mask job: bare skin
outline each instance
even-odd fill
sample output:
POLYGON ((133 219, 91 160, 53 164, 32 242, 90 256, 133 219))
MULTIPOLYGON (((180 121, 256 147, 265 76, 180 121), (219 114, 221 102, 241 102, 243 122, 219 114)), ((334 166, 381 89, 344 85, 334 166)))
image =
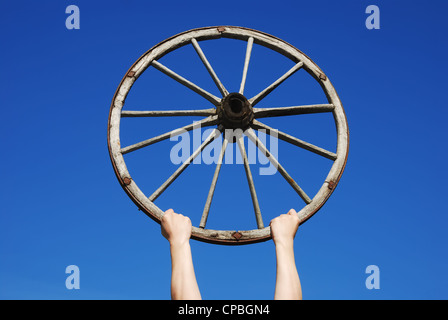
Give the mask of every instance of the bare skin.
POLYGON ((190 219, 180 214, 176 214, 172 209, 168 209, 165 213, 161 220, 162 234, 170 243, 170 248, 172 265, 171 284, 171 300, 201 300, 201 295, 197 283, 195 275, 191 251, 189 242, 191 235, 191 229, 192 225, 190 219))
MULTIPOLYGON (((169 209, 165 213, 161 221, 162 235, 170 242, 170 248, 172 265, 171 284, 171 298, 174 300, 201 300, 201 295, 197 284, 189 241, 191 236, 191 231, 192 225, 190 219, 169 209)), ((276 283, 274 299, 281 300, 297 300, 302 299, 302 294, 300 282, 295 263, 293 246, 294 238, 300 222, 297 214, 295 210, 291 209, 287 214, 283 214, 272 220, 270 224, 272 237, 276 248, 277 266, 276 283)))
POLYGON ((276 248, 276 260, 277 264, 276 283, 274 298, 276 300, 302 300, 302 293, 300 281, 295 262, 294 251, 293 247, 294 239, 296 233, 300 222, 297 212, 292 208, 287 214, 283 214, 272 220, 270 224, 272 237, 276 248))

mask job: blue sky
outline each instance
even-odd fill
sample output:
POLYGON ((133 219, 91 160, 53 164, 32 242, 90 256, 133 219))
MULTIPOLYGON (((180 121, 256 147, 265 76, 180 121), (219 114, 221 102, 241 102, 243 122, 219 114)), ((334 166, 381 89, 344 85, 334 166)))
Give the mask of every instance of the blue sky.
MULTIPOLYGON (((138 210, 116 180, 107 150, 107 121, 110 103, 121 78, 136 59, 155 44, 182 31, 204 26, 229 25, 249 27, 277 36, 302 50, 324 70, 342 99, 350 131, 350 150, 346 169, 335 192, 319 212, 299 228, 294 246, 305 299, 447 299, 447 278, 445 185, 448 180, 446 166, 447 110, 443 104, 447 82, 446 1, 346 1, 237 1, 172 1, 168 2, 130 1, 28 1, 2 2, 0 11, 2 124, 0 128, 2 173, 0 223, 0 299, 169 299, 170 261, 168 242, 160 235, 160 226, 138 210), (65 267, 77 264, 81 273, 79 290, 65 289, 65 267), (372 3, 380 7, 380 30, 367 30, 365 8, 372 3), (67 30, 65 8, 73 3, 80 8, 80 30, 67 30), (380 290, 367 290, 365 267, 376 264, 380 270, 380 290)), ((204 299, 272 299, 275 285, 275 253, 272 241, 246 246, 226 247, 191 241, 198 283, 204 299)), ((224 165, 210 215, 210 226, 230 228, 235 224, 254 229, 253 211, 242 165, 224 165)), ((155 70, 148 70, 148 75, 138 80, 126 103, 138 109, 208 106, 207 102, 155 70)), ((215 166, 193 165, 155 202, 163 211, 171 207, 190 217, 197 226, 215 166)), ((129 165, 145 190, 157 188, 177 167, 170 162, 169 151, 175 142, 169 142, 130 154, 129 165)), ((279 175, 261 176, 253 174, 266 225, 275 216, 303 203, 279 175)), ((279 142, 279 160, 292 175, 302 177, 304 185, 311 194, 322 182, 329 167, 328 162, 279 142)), ((306 115, 272 120, 270 124, 323 147, 336 148, 330 119, 306 115)), ((220 78, 236 92, 242 65, 226 63, 244 57, 244 44, 215 43, 203 47, 220 78)), ((255 94, 282 74, 292 63, 255 46, 248 79, 248 90, 255 94)), ((298 72, 260 106, 323 102, 321 93, 298 72), (303 80, 302 87, 293 85, 303 80)), ((122 140, 130 144, 164 132, 168 127, 190 123, 193 119, 124 119, 122 140)), ((216 91, 210 78, 190 47, 163 57, 165 63, 186 77, 216 91)))

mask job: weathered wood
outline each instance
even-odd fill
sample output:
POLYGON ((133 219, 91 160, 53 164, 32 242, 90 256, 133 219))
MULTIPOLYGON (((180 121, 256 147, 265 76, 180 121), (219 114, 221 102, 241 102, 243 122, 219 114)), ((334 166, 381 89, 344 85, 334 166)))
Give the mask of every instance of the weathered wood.
POLYGON ((247 43, 246 53, 245 57, 245 61, 243 69, 243 73, 242 80, 240 86, 239 93, 243 95, 244 91, 247 75, 250 59, 253 45, 254 39, 253 37, 249 37, 247 43))
POLYGON ((264 145, 258 138, 253 130, 250 128, 245 131, 245 133, 248 137, 263 153, 268 159, 275 167, 278 171, 292 187, 307 204, 311 203, 312 200, 309 197, 300 187, 297 183, 288 173, 281 165, 278 161, 268 150, 264 145))
POLYGON ((213 131, 206 139, 190 156, 185 162, 180 165, 176 171, 157 189, 148 199, 152 202, 156 200, 171 184, 190 164, 208 144, 212 142, 221 132, 219 129, 214 129, 213 131))
POLYGON ((266 88, 258 94, 249 100, 249 101, 253 107, 254 106, 270 93, 288 78, 301 68, 302 68, 303 64, 303 62, 299 62, 279 78, 266 88))
POLYGON ((336 160, 337 154, 334 153, 312 144, 304 141, 292 136, 285 133, 272 128, 261 122, 254 120, 252 124, 252 128, 266 130, 268 134, 272 134, 274 132, 276 136, 280 139, 290 143, 306 150, 307 150, 331 160, 336 160))
POLYGON ((202 214, 201 219, 199 226, 201 228, 205 228, 209 213, 211 204, 216 186, 217 181, 222 164, 223 158, 228 144, 228 140, 226 136, 224 134, 224 139, 220 153, 218 158, 218 162, 216 166, 214 174, 209 191, 204 209, 202 214))
POLYGON ((193 130, 194 128, 211 126, 217 124, 218 121, 217 116, 211 116, 199 121, 193 122, 193 123, 180 128, 178 128, 160 135, 143 141, 126 147, 121 149, 121 153, 124 154, 131 152, 150 145, 167 139, 176 136, 185 132, 193 130))
POLYGON ((223 97, 229 94, 228 93, 228 92, 221 82, 210 64, 195 38, 194 37, 191 41, 195 49, 201 60, 205 66, 222 95, 223 97))
POLYGON ((216 114, 216 108, 208 108, 210 109, 190 110, 173 110, 153 111, 147 110, 149 111, 137 111, 123 110, 121 113, 121 117, 160 117, 183 116, 211 116, 216 114))
POLYGON ((255 187, 246 152, 244 144, 243 136, 240 134, 238 138, 237 136, 237 141, 243 161, 244 166, 249 186, 251 196, 255 213, 256 222, 259 230, 265 227, 264 226, 260 208, 256 192, 255 187))
POLYGON ((333 112, 335 106, 331 104, 318 104, 314 105, 291 106, 287 107, 267 108, 253 108, 255 118, 275 117, 284 116, 320 113, 333 112))
POLYGON ((195 84, 184 78, 162 64, 155 60, 154 59, 151 63, 154 68, 155 68, 173 79, 187 87, 193 91, 197 93, 212 103, 217 107, 220 103, 220 99, 212 94, 201 88, 195 84))
MULTIPOLYGON (((114 170, 125 191, 139 208, 151 218, 160 223, 163 211, 154 204, 138 187, 135 179, 131 177, 123 157, 120 140, 120 126, 121 112, 126 98, 134 83, 145 70, 168 53, 190 43, 193 38, 199 41, 223 38, 237 39, 248 42, 252 36, 254 43, 266 47, 290 59, 295 63, 303 62, 303 69, 318 82, 325 94, 329 104, 334 105, 333 115, 337 131, 337 156, 323 184, 310 203, 298 210, 299 215, 302 224, 320 209, 333 192, 344 170, 347 158, 349 143, 349 135, 346 117, 342 104, 328 76, 308 57, 298 49, 284 41, 271 35, 251 29, 240 27, 225 26, 220 28, 214 27, 201 28, 187 31, 165 40, 153 47, 140 57, 131 67, 123 78, 113 97, 109 115, 108 136, 108 147, 114 170), (129 184, 123 182, 126 177, 129 184)), ((233 245, 253 243, 270 239, 270 228, 266 227, 262 229, 246 230, 215 230, 192 227, 192 238, 202 241, 220 244, 233 245)), ((198 91, 216 106, 220 102, 217 97, 205 94, 178 75, 171 74, 176 80, 198 91)))

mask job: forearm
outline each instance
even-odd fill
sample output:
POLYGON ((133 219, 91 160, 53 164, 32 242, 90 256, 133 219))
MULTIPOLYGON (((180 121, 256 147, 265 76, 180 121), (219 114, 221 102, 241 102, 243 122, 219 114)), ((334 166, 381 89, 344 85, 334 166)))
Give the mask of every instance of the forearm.
POLYGON ((183 244, 170 244, 172 266, 171 285, 171 298, 174 300, 197 300, 201 299, 200 292, 197 283, 194 270, 191 249, 188 242, 183 244))
POLYGON ((302 293, 300 281, 295 262, 293 246, 293 242, 292 241, 289 243, 276 244, 277 266, 276 285, 274 299, 279 300, 302 300, 302 293))

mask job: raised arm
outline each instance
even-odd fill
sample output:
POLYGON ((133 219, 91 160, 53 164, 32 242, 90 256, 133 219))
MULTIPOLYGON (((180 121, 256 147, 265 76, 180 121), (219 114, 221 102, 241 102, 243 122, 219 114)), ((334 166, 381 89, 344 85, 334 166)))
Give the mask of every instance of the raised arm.
POLYGON ((270 224, 272 237, 275 244, 276 252, 277 271, 276 278, 276 283, 274 299, 279 300, 302 300, 302 293, 300 281, 295 262, 294 251, 293 247, 294 239, 296 233, 300 222, 297 212, 292 208, 287 214, 283 214, 272 220, 270 224))
POLYGON ((176 214, 172 209, 168 209, 165 213, 161 221, 161 225, 162 235, 170 242, 170 247, 172 267, 171 280, 171 296, 172 300, 200 300, 201 298, 195 275, 190 245, 189 241, 191 236, 192 225, 190 219, 180 214, 176 214))

